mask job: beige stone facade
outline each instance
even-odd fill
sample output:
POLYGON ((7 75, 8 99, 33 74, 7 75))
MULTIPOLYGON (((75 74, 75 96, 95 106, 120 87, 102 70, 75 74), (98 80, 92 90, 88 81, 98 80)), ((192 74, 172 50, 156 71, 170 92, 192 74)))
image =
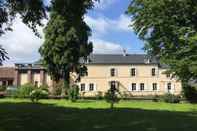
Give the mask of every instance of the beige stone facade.
POLYGON ((166 69, 159 68, 157 65, 88 65, 88 75, 84 77, 83 76, 80 83, 78 83, 78 84, 82 93, 83 91, 85 95, 89 96, 97 94, 99 92, 106 92, 111 87, 114 82, 117 89, 118 88, 121 93, 131 96, 137 96, 158 95, 162 95, 169 92, 177 95, 181 93, 182 89, 181 84, 181 82, 174 78, 173 79, 165 74, 164 73, 166 69), (110 70, 115 68, 115 76, 111 76, 110 70), (136 73, 135 76, 131 76, 131 69, 135 69, 136 73), (152 73, 152 70, 155 70, 155 74, 153 77, 152 73), (94 90, 90 89, 90 88, 93 84, 94 88, 94 90), (85 89, 83 89, 84 87, 83 86, 85 85, 85 89))

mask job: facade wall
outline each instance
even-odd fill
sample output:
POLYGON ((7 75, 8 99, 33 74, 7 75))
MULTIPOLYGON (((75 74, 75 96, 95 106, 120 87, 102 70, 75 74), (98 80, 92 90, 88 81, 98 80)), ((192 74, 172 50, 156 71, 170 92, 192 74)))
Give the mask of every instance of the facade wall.
POLYGON ((82 77, 81 82, 77 84, 81 87, 81 84, 85 84, 85 91, 81 91, 84 92, 82 93, 89 96, 94 95, 99 91, 104 92, 106 92, 111 86, 110 81, 115 81, 119 83, 117 87, 118 87, 121 92, 131 96, 136 96, 136 95, 140 96, 151 95, 161 95, 170 92, 174 94, 180 94, 182 89, 181 84, 180 82, 175 79, 172 79, 164 74, 165 70, 166 69, 159 69, 157 65, 116 65, 112 66, 108 65, 88 65, 88 76, 82 77), (110 75, 110 69, 113 68, 116 70, 116 76, 112 77, 110 75), (136 76, 131 76, 131 68, 135 68, 136 70, 136 76), (94 91, 89 91, 89 87, 91 83, 94 84, 95 88, 94 91), (130 88, 132 88, 132 83, 136 83, 136 88, 138 88, 134 91, 130 88), (140 84, 144 82, 144 89, 142 92, 140 89, 140 84), (157 83, 157 90, 153 90, 153 83, 157 83), (152 77, 152 72, 151 72, 154 67, 155 69, 156 75, 152 77), (171 90, 167 89, 167 83, 171 83, 171 90))

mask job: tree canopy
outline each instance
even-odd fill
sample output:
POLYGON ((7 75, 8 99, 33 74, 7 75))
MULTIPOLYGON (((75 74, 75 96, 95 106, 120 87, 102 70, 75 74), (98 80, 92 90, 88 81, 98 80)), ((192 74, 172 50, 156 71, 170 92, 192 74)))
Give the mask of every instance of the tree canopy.
MULTIPOLYGON (((7 31, 11 31, 12 29, 12 23, 15 18, 16 18, 17 14, 19 14, 23 22, 24 23, 29 27, 32 29, 35 34, 35 35, 39 36, 39 34, 37 31, 36 27, 37 25, 42 26, 42 24, 41 20, 45 18, 47 18, 46 12, 47 8, 44 3, 44 0, 0 0, 0 36, 4 34, 7 31)), ((0 44, 0 64, 2 64, 3 60, 8 59, 7 54, 7 53, 0 44)))
POLYGON ((45 35, 45 39, 44 43, 40 49, 40 53, 44 64, 48 70, 48 71, 55 81, 62 79, 65 81, 65 87, 69 86, 70 75, 69 74, 70 72, 74 72, 78 73, 82 70, 86 69, 85 65, 79 62, 80 58, 86 60, 88 55, 92 52, 92 43, 88 41, 88 38, 91 34, 91 30, 85 22, 84 19, 84 15, 86 14, 87 10, 93 8, 93 0, 51 0, 52 5, 51 6, 50 19, 44 31, 45 35))
POLYGON ((197 0, 132 0, 128 8, 127 13, 131 16, 133 23, 132 25, 139 38, 145 42, 145 50, 150 54, 155 56, 161 60, 161 61, 169 66, 169 72, 179 77, 183 81, 197 80, 197 0))

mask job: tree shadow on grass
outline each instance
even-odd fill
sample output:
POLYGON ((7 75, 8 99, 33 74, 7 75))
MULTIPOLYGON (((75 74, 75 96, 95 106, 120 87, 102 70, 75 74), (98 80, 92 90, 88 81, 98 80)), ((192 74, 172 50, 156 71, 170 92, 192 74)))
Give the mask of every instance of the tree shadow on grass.
POLYGON ((125 108, 111 110, 107 109, 82 109, 62 107, 58 107, 52 104, 42 104, 20 103, 0 103, 0 131, 67 131, 65 130, 72 131, 121 131, 119 130, 128 131, 182 131, 197 131, 197 112, 178 112, 160 111, 152 110, 130 109, 123 109, 125 108))

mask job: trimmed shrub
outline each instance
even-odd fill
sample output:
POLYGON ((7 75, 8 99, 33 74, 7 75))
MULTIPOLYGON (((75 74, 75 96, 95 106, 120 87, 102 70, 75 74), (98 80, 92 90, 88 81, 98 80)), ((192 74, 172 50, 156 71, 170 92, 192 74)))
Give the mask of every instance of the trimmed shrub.
POLYGON ((74 102, 79 98, 79 87, 76 85, 72 85, 68 91, 68 96, 71 101, 74 102))
POLYGON ((48 98, 48 92, 46 90, 38 89, 34 89, 30 94, 30 98, 32 102, 37 102, 41 99, 45 99, 48 98))
POLYGON ((166 93, 163 97, 164 102, 169 103, 179 103, 180 101, 180 96, 178 96, 168 93, 167 95, 166 93))
POLYGON ((31 92, 35 89, 35 86, 32 84, 28 84, 30 83, 26 84, 25 84, 19 87, 16 93, 16 97, 21 98, 25 98, 29 97, 31 92))

